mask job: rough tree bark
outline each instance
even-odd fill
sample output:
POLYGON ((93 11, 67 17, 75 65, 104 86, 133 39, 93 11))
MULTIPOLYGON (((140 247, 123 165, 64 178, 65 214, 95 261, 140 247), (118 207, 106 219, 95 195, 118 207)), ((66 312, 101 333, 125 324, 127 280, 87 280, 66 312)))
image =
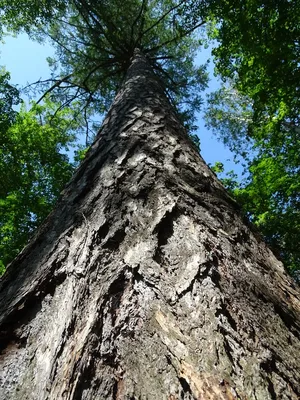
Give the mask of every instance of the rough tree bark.
POLYGON ((21 253, 9 268, 1 283, 1 359, 1 399, 39 400, 50 399, 206 399, 298 399, 300 395, 299 291, 261 239, 241 218, 238 207, 199 156, 176 117, 145 57, 136 51, 125 81, 111 108, 100 132, 85 160, 65 190, 57 207, 48 218, 34 239, 21 253))

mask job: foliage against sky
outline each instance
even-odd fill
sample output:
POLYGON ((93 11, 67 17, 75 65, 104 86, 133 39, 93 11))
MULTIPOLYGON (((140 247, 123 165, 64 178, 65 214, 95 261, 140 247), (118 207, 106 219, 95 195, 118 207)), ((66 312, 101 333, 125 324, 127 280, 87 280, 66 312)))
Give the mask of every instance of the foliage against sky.
POLYGON ((210 104, 207 114, 208 123, 225 143, 238 155, 243 155, 247 179, 236 187, 234 193, 251 219, 265 235, 267 241, 291 271, 300 270, 300 253, 298 243, 300 235, 300 95, 300 1, 280 0, 247 0, 242 2, 238 1, 224 1, 218 10, 219 15, 223 14, 223 19, 212 32, 218 43, 214 51, 217 70, 228 83, 210 97, 210 104))
POLYGON ((135 47, 139 47, 148 56, 155 71, 162 79, 167 93, 190 130, 193 126, 195 112, 200 109, 201 101, 200 93, 206 85, 207 79, 204 66, 196 66, 193 61, 201 43, 200 27, 205 23, 204 15, 195 12, 195 2, 188 0, 181 1, 167 0, 132 0, 128 2, 114 0, 97 2, 89 0, 76 0, 66 3, 62 1, 36 3, 28 0, 25 15, 21 4, 17 1, 8 2, 2 0, 4 12, 2 18, 6 24, 17 31, 24 29, 28 31, 32 37, 42 40, 49 37, 56 49, 56 56, 49 60, 53 73, 51 78, 39 86, 45 91, 51 89, 51 94, 63 104, 70 105, 74 101, 81 100, 82 112, 86 116, 87 127, 91 112, 104 113, 108 108, 124 77, 135 47), (24 23, 29 12, 28 24, 24 23), (49 18, 49 11, 54 15, 49 18), (33 9, 32 14, 28 10, 33 9))
POLYGON ((25 106, 21 106, 21 110, 17 113, 12 107, 20 102, 20 97, 17 89, 9 83, 9 74, 2 69, 0 76, 0 274, 3 269, 19 252, 42 221, 50 212, 60 192, 73 173, 74 168, 65 152, 75 140, 75 132, 78 127, 73 117, 74 112, 69 109, 65 109, 52 116, 58 106, 47 99, 43 105, 33 105, 30 111, 26 111, 25 106))
MULTIPOLYGON (((224 87, 210 97, 210 106, 206 115, 207 121, 221 139, 228 144, 237 156, 242 155, 246 177, 241 183, 231 174, 223 179, 224 184, 229 188, 252 222, 256 224, 276 254, 284 261, 286 266, 292 271, 299 270, 300 256, 298 241, 300 233, 300 140, 298 131, 290 128, 288 124, 282 126, 280 130, 274 128, 273 123, 267 124, 257 124, 253 122, 252 101, 233 88, 224 87)), ((216 165, 216 172, 224 173, 224 167, 216 165)))

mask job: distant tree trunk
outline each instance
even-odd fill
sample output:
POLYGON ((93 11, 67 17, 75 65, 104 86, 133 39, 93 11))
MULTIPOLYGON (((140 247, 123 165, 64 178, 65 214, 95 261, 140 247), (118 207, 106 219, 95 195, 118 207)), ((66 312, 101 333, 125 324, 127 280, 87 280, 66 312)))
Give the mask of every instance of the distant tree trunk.
POLYGON ((0 367, 0 400, 88 399, 92 400, 115 399, 205 399, 259 399, 298 399, 300 395, 299 291, 261 239, 241 218, 238 207, 197 153, 166 98, 162 87, 152 72, 146 58, 137 50, 124 83, 112 106, 97 138, 84 161, 65 190, 59 203, 35 237, 11 265, 1 282, 0 301, 1 346, 0 367))

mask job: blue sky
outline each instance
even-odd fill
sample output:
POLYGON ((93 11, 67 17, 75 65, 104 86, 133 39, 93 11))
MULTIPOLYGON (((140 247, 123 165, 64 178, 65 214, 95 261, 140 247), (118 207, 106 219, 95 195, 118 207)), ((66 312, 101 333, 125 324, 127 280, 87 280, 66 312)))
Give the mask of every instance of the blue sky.
MULTIPOLYGON (((46 58, 53 55, 53 48, 48 44, 42 45, 36 42, 30 40, 26 34, 22 34, 15 38, 8 36, 4 39, 5 43, 1 44, 0 61, 0 65, 5 66, 11 75, 11 83, 17 84, 19 88, 23 87, 40 79, 46 79, 50 77, 50 72, 46 58)), ((197 132, 201 141, 201 154, 207 163, 213 164, 217 161, 223 162, 225 166, 225 170, 241 170, 232 162, 233 157, 232 153, 220 142, 213 135, 204 125, 203 119, 200 114, 197 123, 199 127, 197 132)), ((207 92, 213 91, 218 87, 218 83, 216 79, 213 75, 213 65, 211 64, 209 68, 211 81, 207 92)), ((210 55, 210 50, 203 50, 198 57, 205 62, 210 55)))

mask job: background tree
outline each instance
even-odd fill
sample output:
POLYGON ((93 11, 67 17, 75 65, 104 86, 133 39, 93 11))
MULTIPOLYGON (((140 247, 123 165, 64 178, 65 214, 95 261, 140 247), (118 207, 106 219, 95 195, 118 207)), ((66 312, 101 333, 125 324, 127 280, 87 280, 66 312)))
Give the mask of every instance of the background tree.
POLYGON ((79 124, 73 119, 75 112, 67 109, 53 115, 58 106, 46 100, 43 106, 38 106, 33 104, 30 111, 26 111, 24 105, 19 112, 13 110, 14 105, 20 104, 21 100, 17 89, 9 83, 9 74, 3 70, 1 76, 0 93, 1 91, 0 110, 0 185, 0 260, 1 272, 4 272, 4 267, 19 253, 35 230, 51 211, 60 192, 72 175, 74 167, 65 152, 75 141, 75 133, 79 124))
POLYGON ((230 147, 244 164, 247 179, 235 188, 234 194, 250 218, 254 221, 276 253, 284 262, 287 268, 293 273, 299 270, 300 263, 297 239, 300 235, 299 202, 300 161, 299 156, 299 61, 300 5, 298 1, 266 1, 226 2, 219 3, 215 14, 222 18, 211 32, 213 36, 218 42, 213 52, 215 56, 217 70, 228 84, 210 97, 210 104, 207 114, 208 123, 225 143, 230 147))
POLYGON ((278 119, 273 128, 280 128, 280 122, 285 119, 289 119, 292 127, 294 122, 297 126, 299 122, 299 69, 298 65, 300 56, 299 40, 300 28, 299 0, 293 1, 286 0, 282 1, 274 0, 266 1, 250 0, 245 2, 237 1, 232 2, 226 1, 217 2, 214 12, 220 22, 212 31, 214 37, 218 43, 213 52, 216 58, 217 70, 225 78, 234 79, 237 87, 241 92, 251 98, 255 122, 268 123, 272 120, 272 116, 277 115, 278 119))
MULTIPOLYGON (((300 161, 299 157, 300 151, 297 129, 292 129, 283 123, 280 131, 273 126, 277 124, 275 115, 271 123, 260 124, 254 123, 252 103, 250 99, 239 93, 236 89, 224 87, 210 96, 210 104, 206 113, 207 124, 215 131, 223 142, 228 145, 235 154, 237 161, 243 164, 245 178, 241 183, 234 177, 223 178, 223 183, 229 188, 252 222, 256 224, 265 237, 268 243, 279 257, 283 260, 288 270, 296 277, 299 269, 299 252, 297 241, 300 233, 299 208, 299 169, 300 161)), ((224 173, 224 168, 215 168, 216 172, 224 173)))

